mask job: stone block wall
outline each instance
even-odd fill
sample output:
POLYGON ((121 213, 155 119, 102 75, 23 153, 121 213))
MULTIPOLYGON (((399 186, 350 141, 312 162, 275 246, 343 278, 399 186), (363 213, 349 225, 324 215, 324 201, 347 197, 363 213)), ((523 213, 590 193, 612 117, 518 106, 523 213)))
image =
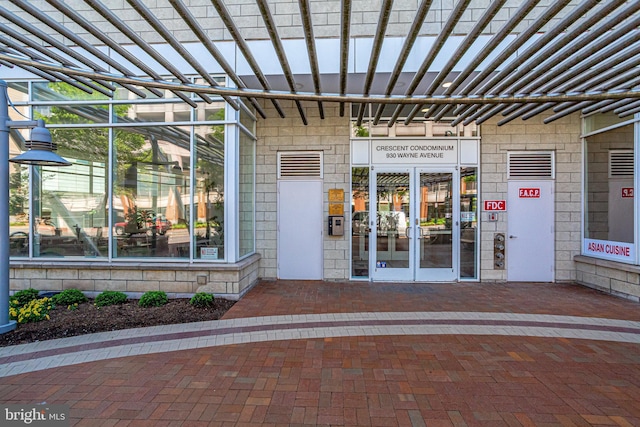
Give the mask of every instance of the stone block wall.
POLYGON ((135 299, 148 291, 164 291, 171 297, 186 297, 198 292, 207 292, 229 299, 238 299, 252 287, 258 280, 259 255, 253 255, 235 264, 215 264, 141 263, 124 263, 112 264, 84 262, 11 262, 10 285, 11 291, 18 291, 23 289, 32 288, 43 291, 60 291, 71 288, 78 289, 91 296, 107 290, 124 292, 135 299))
MULTIPOLYGON (((245 40, 269 40, 268 34, 255 0, 228 0, 223 2, 245 40)), ((337 0, 309 0, 314 36, 320 38, 339 38, 341 33, 341 2, 337 0)), ((299 2, 295 0, 269 0, 268 5, 281 39, 304 39, 299 2)), ((351 6, 351 37, 373 37, 377 32, 383 0, 355 0, 351 6)), ((211 40, 218 41, 233 39, 209 0, 184 0, 184 4, 203 28, 211 40)), ((198 42, 196 37, 168 1, 146 0, 142 1, 173 35, 181 42, 198 42)), ((165 43, 164 39, 124 0, 110 0, 106 5, 118 17, 148 43, 165 43)), ((415 17, 418 6, 423 2, 416 0, 396 0, 390 10, 388 27, 385 33, 387 37, 405 37, 415 17)), ((420 35, 437 35, 442 29, 457 2, 450 0, 435 0, 431 5, 420 31, 420 35)), ((105 21, 101 15, 81 0, 66 0, 68 5, 102 30, 106 30, 111 38, 122 45, 132 42, 105 21)), ((455 29, 456 34, 468 33, 490 5, 490 0, 473 0, 465 10, 455 29)), ((53 17, 59 22, 70 27, 82 37, 92 41, 91 36, 44 0, 31 0, 33 5, 53 17)), ((523 3, 518 0, 508 0, 502 10, 494 18, 484 33, 493 34, 500 30, 523 3)), ((515 28, 514 33, 521 33, 548 6, 548 2, 542 2, 515 28)), ((6 7, 24 19, 47 31, 47 27, 16 6, 8 4, 6 7)), ((553 25, 565 15, 564 10, 548 22, 545 27, 553 25)), ((62 43, 70 43, 66 39, 59 38, 62 43)))
MULTIPOLYGON (((306 126, 302 123, 294 102, 279 101, 285 112, 286 118, 280 118, 270 103, 263 103, 268 119, 257 122, 256 197, 256 216, 257 252, 261 254, 260 278, 277 278, 277 151, 322 151, 324 168, 323 189, 323 218, 328 218, 328 189, 344 189, 344 199, 345 214, 349 213, 350 181, 350 117, 339 117, 339 104, 323 103, 325 119, 320 118, 317 103, 302 103, 308 122, 306 126)), ((345 230, 345 236, 328 236, 327 225, 325 220, 323 245, 324 255, 324 279, 346 279, 350 278, 349 267, 349 230, 345 230)))
MULTIPOLYGON (((502 126, 497 126, 497 122, 502 118, 494 118, 481 125, 481 200, 507 200, 507 152, 512 151, 554 151, 556 165, 555 190, 555 281, 571 281, 576 279, 574 256, 580 254, 581 236, 581 183, 582 147, 580 137, 581 123, 579 114, 574 114, 544 125, 545 115, 537 116, 526 121, 518 119, 502 126)), ((507 281, 507 270, 497 270, 493 268, 493 244, 494 232, 507 233, 507 215, 500 215, 498 222, 488 222, 486 212, 481 212, 482 225, 481 240, 481 280, 486 281, 507 281)))
MULTIPOLYGON (((571 281, 577 279, 573 257, 580 253, 581 194, 581 164, 580 117, 575 114, 548 124, 543 123, 544 116, 526 121, 516 121, 498 128, 496 119, 481 125, 481 192, 483 200, 507 199, 507 151, 555 150, 556 171, 555 188, 555 281, 571 281)), ((329 188, 342 188, 345 192, 345 209, 350 194, 349 145, 350 126, 348 117, 339 117, 336 106, 324 103, 326 118, 320 121, 316 105, 306 105, 310 123, 307 127, 302 124, 293 105, 286 105, 287 119, 274 118, 275 112, 270 110, 268 120, 258 122, 257 207, 258 251, 262 257, 259 277, 272 278, 277 276, 277 256, 276 155, 279 150, 324 150, 325 196, 329 188)), ((480 276, 483 281, 507 281, 507 271, 493 269, 493 233, 507 231, 507 216, 502 214, 498 222, 487 222, 486 214, 482 211, 481 256, 480 276)), ((324 279, 346 279, 350 277, 349 266, 348 229, 342 238, 324 236, 324 279)), ((328 216, 328 206, 325 199, 324 217, 328 216)))
POLYGON ((583 256, 575 256, 576 272, 576 281, 581 284, 592 288, 640 302, 640 267, 617 262, 604 260, 583 256))

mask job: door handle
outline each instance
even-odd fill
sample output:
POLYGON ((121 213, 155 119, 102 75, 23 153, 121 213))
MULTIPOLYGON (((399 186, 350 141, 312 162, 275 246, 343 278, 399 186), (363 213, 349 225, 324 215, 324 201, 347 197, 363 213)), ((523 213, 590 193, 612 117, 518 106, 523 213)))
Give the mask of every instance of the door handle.
POLYGON ((509 238, 512 239, 517 238, 517 236, 513 235, 509 235, 509 238))

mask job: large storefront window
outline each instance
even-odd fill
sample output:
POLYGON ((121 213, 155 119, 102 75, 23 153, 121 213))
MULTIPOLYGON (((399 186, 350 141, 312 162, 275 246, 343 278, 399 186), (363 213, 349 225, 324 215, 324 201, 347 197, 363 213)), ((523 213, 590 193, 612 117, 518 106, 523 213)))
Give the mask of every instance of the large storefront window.
MULTIPOLYGON (((29 255, 29 193, 28 189, 29 181, 29 169, 25 166, 14 164, 10 164, 9 191, 9 214, 10 218, 9 222, 10 256, 18 256, 23 257, 29 255)), ((11 158, 19 154, 12 153, 11 158)))
POLYGON ((71 166, 63 168, 49 167, 34 168, 33 227, 33 257, 60 257, 75 256, 108 257, 108 241, 107 220, 108 216, 107 191, 108 186, 106 168, 108 161, 108 129, 51 129, 52 139, 58 143, 58 153, 71 162, 71 166))
POLYGON ((619 125, 600 117, 599 122, 614 124, 602 132, 590 135, 585 138, 585 197, 583 253, 590 256, 630 263, 636 263, 634 218, 635 206, 635 181, 634 166, 635 162, 634 123, 619 125))
MULTIPOLYGON (((9 249, 11 257, 27 257, 29 253, 29 212, 30 206, 29 199, 29 167, 13 163, 9 163, 9 249)), ((18 121, 28 117, 29 111, 28 106, 19 104, 28 101, 28 88, 26 84, 17 84, 13 83, 8 85, 8 94, 15 107, 9 109, 9 119, 18 121)), ((28 134, 25 130, 11 129, 9 136, 9 157, 12 158, 23 153, 25 149, 24 141, 28 134)))
POLYGON ((224 160, 224 144, 225 130, 224 125, 215 125, 213 126, 199 126, 195 128, 196 142, 196 163, 195 188, 196 192, 194 204, 195 224, 194 234, 195 258, 211 260, 221 260, 225 258, 225 212, 224 207, 225 203, 224 160))
MULTIPOLYGON (((255 136, 255 119, 245 111, 242 125, 225 117, 226 105, 220 98, 209 104, 200 102, 195 110, 171 93, 165 93, 163 102, 149 91, 149 99, 143 99, 123 89, 118 89, 113 99, 97 92, 91 94, 63 83, 10 83, 9 95, 16 107, 11 113, 11 119, 20 120, 31 117, 44 119, 61 156, 73 164, 65 168, 10 165, 10 256, 30 259, 60 257, 97 260, 137 260, 172 259, 231 262, 255 252, 255 136), (227 184, 225 177, 231 160, 236 179, 227 184), (240 147, 236 156, 226 157, 225 145, 240 147), (226 240, 236 238, 234 254, 226 253, 226 240), (225 223, 237 223, 238 234, 233 228, 225 234, 225 223), (236 221, 225 221, 225 215, 239 215, 236 221), (236 141, 226 141, 230 134, 236 141)), ((12 130, 10 137, 10 158, 26 150, 24 142, 28 130, 12 130)))
POLYGON ((137 127, 128 129, 116 129, 114 133, 116 165, 114 169, 113 206, 114 256, 119 258, 136 257, 188 257, 189 236, 187 227, 188 207, 184 202, 184 196, 189 194, 188 176, 184 171, 188 168, 190 156, 190 134, 188 128, 170 127, 137 127))
MULTIPOLYGON (((35 118, 44 119, 50 128, 52 139, 58 146, 58 154, 72 162, 72 166, 65 168, 44 167, 34 168, 33 191, 33 257, 74 257, 79 256, 108 257, 108 233, 107 229, 108 207, 107 198, 108 184, 106 170, 109 152, 109 132, 107 128, 55 128, 51 125, 84 125, 109 123, 108 106, 103 104, 76 105, 64 103, 35 107, 33 113, 35 118)), ((101 94, 88 94, 75 87, 60 83, 36 84, 34 86, 34 98, 42 100, 53 101, 104 98, 101 94)))

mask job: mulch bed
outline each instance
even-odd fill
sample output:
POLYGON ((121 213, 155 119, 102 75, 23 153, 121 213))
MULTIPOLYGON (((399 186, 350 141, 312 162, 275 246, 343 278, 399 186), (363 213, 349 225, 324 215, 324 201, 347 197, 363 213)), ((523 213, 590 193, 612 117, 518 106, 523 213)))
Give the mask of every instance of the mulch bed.
POLYGON ((81 304, 74 310, 70 310, 66 307, 59 306, 50 311, 50 319, 37 322, 21 324, 13 331, 0 335, 0 347, 74 336, 92 333, 170 324, 215 320, 219 319, 234 305, 235 301, 216 298, 213 306, 206 308, 195 307, 189 303, 189 299, 170 299, 167 305, 159 307, 140 307, 137 300, 131 300, 124 304, 102 307, 95 307, 92 300, 81 304))

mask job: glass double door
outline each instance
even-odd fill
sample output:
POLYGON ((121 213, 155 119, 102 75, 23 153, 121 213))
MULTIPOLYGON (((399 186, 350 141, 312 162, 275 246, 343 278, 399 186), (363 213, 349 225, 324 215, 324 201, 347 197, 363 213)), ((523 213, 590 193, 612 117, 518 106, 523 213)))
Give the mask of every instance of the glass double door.
POLYGON ((371 194, 376 196, 371 202, 372 217, 376 219, 370 221, 371 251, 370 265, 371 279, 379 281, 453 281, 457 279, 457 250, 459 242, 458 186, 456 170, 438 169, 407 168, 409 169, 376 169, 372 175, 372 187, 371 194))

